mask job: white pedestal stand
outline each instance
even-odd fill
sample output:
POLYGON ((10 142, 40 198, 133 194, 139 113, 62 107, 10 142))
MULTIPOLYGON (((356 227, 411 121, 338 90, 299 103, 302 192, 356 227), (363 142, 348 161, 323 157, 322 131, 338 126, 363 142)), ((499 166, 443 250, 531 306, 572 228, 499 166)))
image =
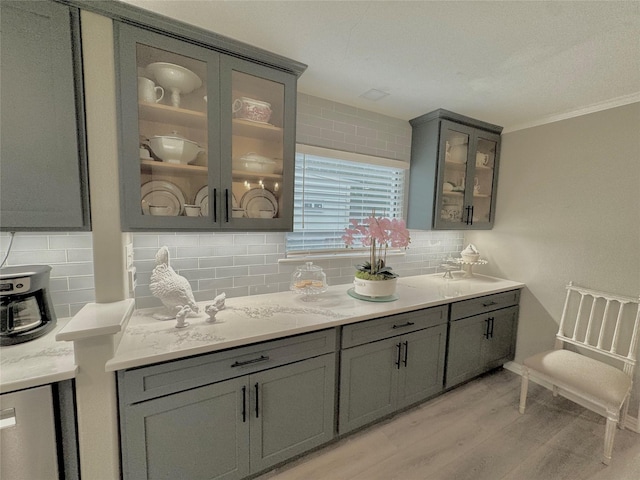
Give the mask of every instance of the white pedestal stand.
POLYGON ((455 262, 460 265, 461 265, 464 272, 463 278, 472 278, 474 275, 472 270, 474 265, 483 265, 488 264, 487 260, 480 259, 476 261, 472 262, 465 261, 461 259, 455 259, 455 262))

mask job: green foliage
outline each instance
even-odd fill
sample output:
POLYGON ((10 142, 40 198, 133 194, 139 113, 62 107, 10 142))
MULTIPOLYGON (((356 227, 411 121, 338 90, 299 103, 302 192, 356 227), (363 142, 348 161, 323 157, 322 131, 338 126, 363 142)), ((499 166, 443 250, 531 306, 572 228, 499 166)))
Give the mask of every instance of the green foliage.
POLYGON ((372 266, 370 262, 366 262, 362 264, 356 265, 356 277, 365 280, 387 280, 399 277, 396 273, 392 272, 392 268, 384 265, 384 261, 380 259, 377 263, 378 264, 376 269, 372 269, 372 266))

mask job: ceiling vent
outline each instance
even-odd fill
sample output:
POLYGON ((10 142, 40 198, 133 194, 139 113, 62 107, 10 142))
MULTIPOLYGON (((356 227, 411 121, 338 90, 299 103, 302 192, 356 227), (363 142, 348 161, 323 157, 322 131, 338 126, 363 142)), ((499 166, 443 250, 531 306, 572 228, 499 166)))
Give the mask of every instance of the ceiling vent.
POLYGON ((384 91, 373 88, 360 95, 360 97, 373 101, 377 101, 389 95, 391 95, 387 92, 384 92, 384 91))

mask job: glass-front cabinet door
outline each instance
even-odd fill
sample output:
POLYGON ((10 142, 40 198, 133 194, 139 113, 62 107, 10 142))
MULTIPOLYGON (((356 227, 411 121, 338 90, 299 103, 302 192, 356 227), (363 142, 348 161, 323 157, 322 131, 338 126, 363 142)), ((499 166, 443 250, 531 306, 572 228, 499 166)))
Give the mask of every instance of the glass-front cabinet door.
POLYGON ((444 158, 440 159, 439 183, 438 203, 440 210, 435 212, 435 226, 440 229, 460 229, 466 220, 465 214, 468 203, 467 194, 468 160, 474 129, 466 126, 443 120, 441 124, 440 147, 439 151, 444 153, 444 158))
POLYGON ((223 210, 222 228, 244 229, 290 230, 292 225, 293 187, 293 163, 295 156, 295 76, 228 56, 221 56, 221 63, 222 157, 222 177, 225 185, 221 199, 223 210))
POLYGON ((194 44, 124 24, 118 24, 117 31, 121 133, 121 155, 123 229, 128 230, 290 230, 292 225, 293 165, 295 154, 295 104, 296 78, 293 74, 240 59, 194 44))
POLYGON ((215 194, 220 191, 219 160, 219 131, 216 119, 219 115, 219 54, 213 51, 120 23, 118 27, 118 64, 120 80, 121 155, 123 227, 129 230, 145 229, 204 228, 218 225, 220 221, 215 194))
POLYGON ((495 197, 495 182, 497 174, 499 143, 500 136, 471 127, 442 119, 440 133, 438 181, 436 195, 436 206, 434 226, 437 229, 479 229, 490 228, 493 220, 495 197))
POLYGON ((472 198, 471 209, 467 216, 470 227, 485 228, 489 225, 492 225, 495 208, 495 188, 497 176, 499 145, 500 136, 492 133, 476 130, 472 161, 474 165, 473 169, 474 173, 472 179, 472 198))

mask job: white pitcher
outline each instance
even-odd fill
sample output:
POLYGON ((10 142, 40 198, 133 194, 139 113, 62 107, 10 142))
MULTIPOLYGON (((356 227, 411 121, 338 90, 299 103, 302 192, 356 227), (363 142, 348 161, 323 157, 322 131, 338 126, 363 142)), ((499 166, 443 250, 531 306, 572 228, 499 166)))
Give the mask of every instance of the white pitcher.
POLYGON ((138 95, 139 101, 150 103, 158 103, 163 99, 164 95, 164 90, 161 86, 156 86, 154 82, 148 78, 138 76, 138 95))

